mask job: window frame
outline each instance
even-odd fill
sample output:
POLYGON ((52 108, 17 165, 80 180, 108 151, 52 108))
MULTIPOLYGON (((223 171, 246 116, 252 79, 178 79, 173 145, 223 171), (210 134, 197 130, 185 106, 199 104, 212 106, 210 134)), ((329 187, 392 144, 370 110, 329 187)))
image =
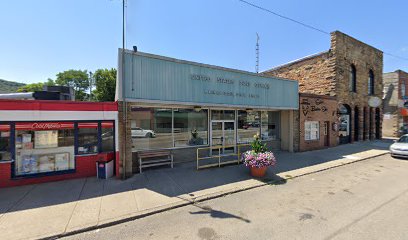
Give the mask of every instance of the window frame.
POLYGON ((0 121, 0 125, 9 125, 9 130, 10 134, 9 141, 9 147, 10 159, 8 160, 0 160, 0 164, 5 163, 13 163, 15 158, 15 152, 14 143, 15 139, 14 132, 14 124, 13 122, 5 121, 0 121))
POLYGON ((307 141, 319 141, 320 139, 320 122, 318 121, 305 121, 304 124, 304 140, 307 141), (317 127, 315 131, 317 137, 312 139, 312 131, 313 127, 311 127, 315 124, 314 128, 315 127, 317 127), (309 132, 308 134, 306 133, 309 132))
POLYGON ((375 94, 374 88, 375 84, 375 77, 374 73, 372 69, 370 69, 368 75, 369 75, 368 80, 368 85, 367 83, 368 91, 368 95, 371 96, 375 94))
POLYGON ((349 91, 352 92, 357 93, 357 70, 355 65, 353 64, 351 64, 350 67, 349 85, 349 91))
POLYGON ((62 120, 39 121, 29 121, 31 120, 23 121, 0 121, 0 124, 10 124, 10 143, 11 161, 0 161, 0 164, 11 163, 11 169, 10 167, 11 175, 11 179, 15 180, 18 179, 22 179, 42 177, 76 173, 77 169, 77 157, 97 155, 101 153, 108 153, 112 151, 104 152, 102 150, 101 142, 102 140, 101 134, 102 130, 101 126, 102 122, 112 122, 113 124, 113 153, 117 152, 116 151, 116 124, 114 119, 108 120, 62 120), (74 122, 74 168, 72 169, 57 171, 37 173, 30 174, 24 175, 15 175, 15 163, 16 145, 15 138, 16 130, 15 125, 22 122, 38 123, 55 122, 74 122), (78 154, 78 123, 85 123, 88 122, 98 122, 98 152, 90 154, 78 154))

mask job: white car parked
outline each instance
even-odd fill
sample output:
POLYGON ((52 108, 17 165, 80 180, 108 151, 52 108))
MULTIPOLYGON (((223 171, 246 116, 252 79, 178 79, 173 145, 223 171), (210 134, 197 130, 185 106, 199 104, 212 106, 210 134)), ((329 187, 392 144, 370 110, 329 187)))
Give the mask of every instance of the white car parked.
POLYGON ((392 157, 408 157, 408 134, 405 134, 393 143, 390 147, 390 152, 392 157))
POLYGON ((156 136, 155 132, 151 130, 147 130, 140 128, 136 127, 131 129, 131 134, 132 138, 142 137, 143 138, 154 138, 156 136))

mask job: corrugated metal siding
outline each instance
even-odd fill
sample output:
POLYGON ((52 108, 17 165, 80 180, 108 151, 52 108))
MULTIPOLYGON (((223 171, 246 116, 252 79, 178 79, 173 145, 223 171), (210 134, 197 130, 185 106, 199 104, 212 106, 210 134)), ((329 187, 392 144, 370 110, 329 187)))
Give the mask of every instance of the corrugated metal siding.
POLYGON ((205 65, 201 66, 195 63, 182 62, 171 59, 158 58, 125 52, 125 71, 123 84, 125 89, 125 98, 129 99, 146 100, 152 100, 166 102, 189 103, 218 104, 222 104, 234 106, 252 106, 270 108, 277 108, 298 109, 298 83, 295 81, 267 77, 257 76, 250 73, 246 74, 238 71, 221 69, 205 65), (208 91, 218 91, 232 93, 234 96, 207 94, 204 93, 208 91), (197 75, 209 77, 211 81, 192 80, 191 75, 197 75), (218 83, 216 78, 221 78, 233 80, 234 84, 218 83), (269 84, 269 89, 255 87, 255 83, 269 84), (250 82, 250 87, 240 86, 239 81, 246 81, 250 82), (253 98, 247 97, 251 94, 258 95, 258 98, 253 98), (240 97, 236 95, 240 94, 246 94, 246 97, 240 97))

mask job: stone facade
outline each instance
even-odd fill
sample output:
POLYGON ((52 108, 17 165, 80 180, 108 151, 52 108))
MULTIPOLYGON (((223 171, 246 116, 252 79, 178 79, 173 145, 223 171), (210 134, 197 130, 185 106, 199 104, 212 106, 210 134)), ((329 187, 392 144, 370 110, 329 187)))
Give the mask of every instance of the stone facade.
POLYGON ((408 117, 408 110, 404 107, 402 107, 404 97, 408 96, 408 73, 401 70, 398 70, 393 72, 383 74, 384 92, 384 105, 383 126, 382 130, 383 136, 390 137, 398 137, 402 134, 407 133, 408 117))
POLYGON ((333 97, 322 95, 317 95, 301 93, 299 97, 299 112, 298 123, 299 125, 297 134, 299 139, 299 145, 297 150, 301 151, 305 151, 331 147, 338 145, 338 141, 337 124, 338 120, 337 113, 337 100, 333 97), (319 138, 315 140, 305 140, 305 121, 319 121, 319 138))
POLYGON ((382 109, 381 105, 375 109, 368 106, 368 100, 374 96, 382 99, 383 83, 382 84, 383 53, 379 50, 336 30, 331 35, 331 48, 327 51, 300 59, 269 70, 262 74, 299 80, 300 92, 305 93, 317 94, 331 96, 335 97, 339 109, 343 104, 348 110, 349 137, 341 139, 344 142, 350 142, 377 138, 381 138, 382 109), (351 65, 355 66, 355 76, 356 82, 354 91, 350 89, 351 73, 351 65), (372 72, 374 79, 373 93, 369 95, 369 81, 370 71, 372 72))
POLYGON ((133 167, 132 146, 131 130, 130 121, 130 115, 127 113, 130 112, 130 104, 126 104, 127 111, 124 114, 124 102, 118 100, 118 133, 120 137, 118 138, 119 146, 120 157, 119 164, 119 175, 125 178, 132 176, 134 165, 133 167))

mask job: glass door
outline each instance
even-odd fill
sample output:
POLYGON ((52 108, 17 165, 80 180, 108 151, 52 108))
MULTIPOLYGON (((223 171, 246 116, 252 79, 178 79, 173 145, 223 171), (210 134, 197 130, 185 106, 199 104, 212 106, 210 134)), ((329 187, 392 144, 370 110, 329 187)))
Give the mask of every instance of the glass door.
POLYGON ((213 146, 218 146, 219 148, 212 149, 211 153, 212 155, 225 154, 234 153, 235 151, 236 144, 235 127, 235 122, 230 120, 214 120, 212 121, 211 122, 211 129, 210 133, 211 139, 210 145, 213 146))
POLYGON ((223 153, 225 154, 234 153, 235 151, 236 140, 235 135, 235 122, 233 121, 224 121, 223 124, 223 148, 223 153))

